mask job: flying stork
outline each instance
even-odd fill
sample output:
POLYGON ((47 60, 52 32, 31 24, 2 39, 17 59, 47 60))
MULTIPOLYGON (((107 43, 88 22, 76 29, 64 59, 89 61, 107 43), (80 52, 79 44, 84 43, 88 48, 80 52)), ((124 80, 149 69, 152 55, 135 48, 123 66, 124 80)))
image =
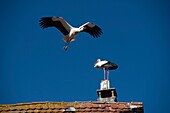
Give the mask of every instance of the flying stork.
POLYGON ((109 71, 107 70, 116 70, 118 67, 118 65, 109 61, 105 60, 97 59, 96 63, 94 65, 95 68, 99 68, 104 70, 104 79, 107 80, 108 80, 109 76, 109 71))
POLYGON ((74 41, 76 39, 76 35, 81 32, 85 32, 90 34, 91 35, 95 38, 101 37, 100 36, 102 33, 102 29, 96 25, 90 22, 88 22, 84 24, 77 28, 72 26, 61 17, 57 17, 53 16, 55 17, 42 17, 39 21, 39 23, 41 27, 42 28, 55 27, 61 32, 62 32, 64 36, 63 39, 65 43, 66 41, 65 47, 64 45, 64 50, 67 50, 68 47, 70 42, 74 41))

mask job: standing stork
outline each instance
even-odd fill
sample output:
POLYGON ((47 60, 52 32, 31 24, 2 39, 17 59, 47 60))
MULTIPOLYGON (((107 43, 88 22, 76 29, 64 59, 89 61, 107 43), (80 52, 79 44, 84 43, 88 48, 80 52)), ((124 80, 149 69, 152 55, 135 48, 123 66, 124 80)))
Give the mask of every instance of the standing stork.
POLYGON ((109 76, 109 71, 107 70, 116 70, 118 67, 118 65, 114 63, 111 63, 110 61, 98 59, 94 65, 95 68, 99 68, 104 70, 104 79, 107 80, 108 80, 109 76))
POLYGON ((75 27, 73 27, 61 17, 44 17, 39 20, 39 23, 41 27, 42 28, 55 27, 61 32, 64 34, 63 40, 65 41, 63 42, 67 42, 66 43, 64 47, 64 50, 67 50, 70 42, 74 41, 76 39, 76 35, 81 32, 85 32, 90 34, 91 35, 95 38, 101 37, 100 36, 102 33, 102 29, 96 25, 90 22, 88 22, 77 28, 75 27))

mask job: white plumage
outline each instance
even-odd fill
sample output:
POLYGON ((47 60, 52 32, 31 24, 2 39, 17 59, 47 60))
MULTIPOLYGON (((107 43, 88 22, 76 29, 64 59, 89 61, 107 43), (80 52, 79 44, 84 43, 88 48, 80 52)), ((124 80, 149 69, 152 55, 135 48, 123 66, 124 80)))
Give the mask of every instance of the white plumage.
POLYGON ((109 62, 105 60, 101 61, 99 58, 96 62, 94 67, 97 68, 102 68, 104 65, 105 64, 109 62))
POLYGON ((104 70, 104 79, 108 79, 109 73, 108 69, 109 70, 114 70, 118 68, 118 65, 109 61, 105 60, 98 59, 94 65, 95 68, 99 68, 104 70))
POLYGON ((73 27, 61 17, 44 17, 39 20, 41 28, 42 28, 55 27, 61 32, 65 35, 64 36, 63 39, 66 43, 64 47, 65 50, 67 50, 69 43, 75 40, 76 39, 76 35, 81 32, 85 32, 90 34, 91 35, 95 38, 101 37, 100 36, 102 33, 102 29, 96 25, 90 22, 88 22, 77 28, 75 27, 73 27))

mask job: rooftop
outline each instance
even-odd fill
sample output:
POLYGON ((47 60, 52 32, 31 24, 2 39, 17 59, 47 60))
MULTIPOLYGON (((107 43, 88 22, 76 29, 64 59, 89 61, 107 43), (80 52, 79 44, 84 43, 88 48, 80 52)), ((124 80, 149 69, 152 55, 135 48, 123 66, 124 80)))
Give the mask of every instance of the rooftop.
POLYGON ((10 112, 14 113, 23 112, 33 112, 35 113, 40 112, 38 113, 49 112, 53 113, 60 112, 65 112, 82 113, 95 113, 93 112, 102 113, 142 113, 144 112, 142 102, 118 102, 110 103, 94 101, 89 101, 87 102, 38 102, 26 103, 10 104, 6 104, 0 105, 0 112, 5 113, 10 112))

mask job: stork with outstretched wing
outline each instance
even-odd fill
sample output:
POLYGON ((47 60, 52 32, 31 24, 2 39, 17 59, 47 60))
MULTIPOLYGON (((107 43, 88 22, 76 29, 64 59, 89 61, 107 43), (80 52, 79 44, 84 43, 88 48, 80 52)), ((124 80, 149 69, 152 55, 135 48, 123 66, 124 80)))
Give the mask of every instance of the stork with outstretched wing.
POLYGON ((76 35, 81 32, 85 32, 90 34, 91 35, 95 38, 101 37, 99 36, 103 33, 101 28, 94 24, 90 22, 88 22, 77 28, 75 27, 73 27, 61 17, 44 17, 39 20, 39 23, 41 27, 42 28, 55 27, 64 34, 64 35, 63 39, 66 43, 64 47, 64 50, 67 50, 70 42, 74 41, 76 39, 76 35))

